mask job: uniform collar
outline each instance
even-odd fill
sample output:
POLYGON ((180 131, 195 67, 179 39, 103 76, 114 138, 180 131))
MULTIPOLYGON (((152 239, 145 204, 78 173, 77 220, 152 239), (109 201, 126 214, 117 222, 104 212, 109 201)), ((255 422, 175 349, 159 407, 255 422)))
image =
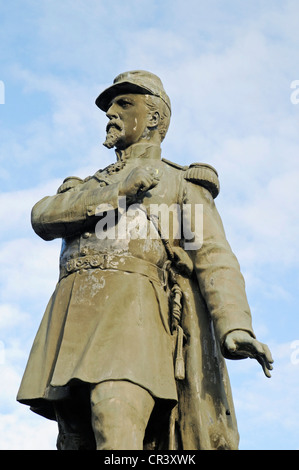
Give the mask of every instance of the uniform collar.
POLYGON ((140 159, 138 158, 154 159, 161 160, 161 149, 160 145, 151 144, 147 143, 137 143, 132 145, 124 150, 116 150, 117 161, 121 161, 126 162, 129 160, 140 159))
POLYGON ((116 150, 117 161, 109 165, 104 170, 100 170, 95 173, 94 177, 100 181, 104 181, 108 184, 111 183, 110 176, 116 174, 125 167, 127 163, 132 162, 137 159, 152 159, 161 161, 161 149, 160 145, 158 145, 147 143, 136 143, 124 150, 116 150))

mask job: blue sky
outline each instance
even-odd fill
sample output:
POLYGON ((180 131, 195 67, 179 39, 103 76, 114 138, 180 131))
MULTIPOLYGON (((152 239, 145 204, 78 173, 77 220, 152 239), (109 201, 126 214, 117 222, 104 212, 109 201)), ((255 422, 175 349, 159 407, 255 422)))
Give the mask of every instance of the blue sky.
POLYGON ((103 147, 106 117, 94 104, 95 98, 121 72, 134 69, 150 70, 160 76, 171 99, 173 111, 170 128, 162 147, 163 157, 178 163, 206 162, 217 168, 222 189, 216 201, 231 245, 238 258, 245 278, 255 331, 259 340, 270 345, 275 361, 272 379, 266 379, 256 361, 227 361, 240 431, 240 449, 299 449, 299 409, 298 404, 299 374, 298 265, 299 257, 298 186, 299 176, 299 105, 291 101, 291 83, 299 78, 298 54, 299 38, 298 22, 299 4, 297 0, 161 0, 133 0, 108 2, 103 0, 11 0, 0 0, 1 82, 4 86, 5 100, 0 106, 0 145, 1 215, 0 250, 2 263, 0 275, 0 449, 55 449, 57 425, 31 413, 28 408, 16 403, 15 398, 32 342, 49 298, 57 282, 60 241, 44 242, 33 233, 30 224, 30 208, 43 196, 53 194, 66 176, 73 175, 84 177, 114 161, 114 152, 103 147))

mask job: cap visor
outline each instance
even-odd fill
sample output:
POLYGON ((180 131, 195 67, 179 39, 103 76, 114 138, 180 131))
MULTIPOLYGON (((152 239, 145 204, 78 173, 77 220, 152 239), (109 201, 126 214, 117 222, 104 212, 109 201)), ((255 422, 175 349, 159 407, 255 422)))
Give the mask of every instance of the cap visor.
POLYGON ((112 99, 121 94, 131 93, 146 94, 153 94, 150 90, 144 87, 139 86, 130 82, 123 82, 112 85, 101 93, 97 98, 95 102, 98 107, 102 110, 106 112, 109 108, 109 104, 111 103, 112 99))

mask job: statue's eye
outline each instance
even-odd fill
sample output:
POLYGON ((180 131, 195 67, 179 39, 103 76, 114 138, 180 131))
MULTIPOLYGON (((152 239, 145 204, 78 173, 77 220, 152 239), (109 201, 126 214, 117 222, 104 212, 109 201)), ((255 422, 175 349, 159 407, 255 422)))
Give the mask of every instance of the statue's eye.
POLYGON ((126 99, 123 99, 123 98, 118 101, 118 105, 122 107, 124 109, 126 109, 130 107, 131 105, 132 107, 132 102, 130 100, 126 99))

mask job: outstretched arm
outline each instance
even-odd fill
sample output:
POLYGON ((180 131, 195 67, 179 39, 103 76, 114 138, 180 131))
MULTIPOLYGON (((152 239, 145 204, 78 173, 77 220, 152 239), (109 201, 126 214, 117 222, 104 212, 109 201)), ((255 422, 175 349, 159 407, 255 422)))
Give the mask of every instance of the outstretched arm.
POLYGON ((240 266, 227 241, 220 217, 210 194, 202 187, 189 184, 186 189, 187 202, 194 204, 203 204, 203 225, 199 227, 202 231, 202 246, 196 251, 190 253, 193 260, 201 292, 205 299, 214 324, 215 331, 220 343, 223 355, 229 359, 239 359, 247 357, 255 358, 261 365, 266 376, 271 377, 270 372, 273 361, 269 348, 255 338, 251 322, 251 314, 246 295, 244 279, 240 271, 240 266))

